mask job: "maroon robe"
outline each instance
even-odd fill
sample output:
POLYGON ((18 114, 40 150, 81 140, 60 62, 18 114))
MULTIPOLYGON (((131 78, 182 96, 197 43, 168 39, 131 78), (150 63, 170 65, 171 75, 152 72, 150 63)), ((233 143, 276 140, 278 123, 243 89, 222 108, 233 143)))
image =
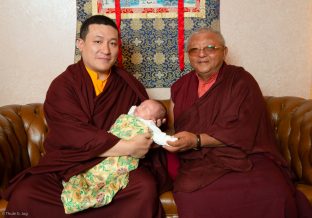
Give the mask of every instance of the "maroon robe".
POLYGON ((215 217, 219 218, 228 217, 253 218, 257 217, 261 218, 296 217, 301 211, 297 211, 296 200, 296 193, 308 210, 304 212, 311 214, 311 207, 302 194, 297 192, 291 181, 291 174, 284 159, 278 153, 273 132, 266 108, 263 96, 257 83, 251 75, 242 68, 224 64, 214 85, 201 97, 197 96, 198 79, 194 71, 183 76, 172 85, 171 93, 174 104, 174 124, 176 132, 187 131, 198 134, 205 133, 224 143, 225 147, 205 147, 198 151, 190 150, 179 153, 180 167, 174 185, 174 195, 180 217, 215 217))
MULTIPOLYGON (((82 61, 76 64, 69 66, 66 71, 57 77, 51 84, 44 103, 44 110, 49 130, 44 143, 46 153, 37 166, 28 169, 16 176, 7 190, 5 198, 9 200, 7 213, 18 211, 28 213, 28 217, 66 217, 60 197, 62 189, 62 180, 67 180, 72 176, 82 172, 92 167, 104 159, 98 156, 116 144, 119 139, 115 136, 107 132, 119 115, 127 112, 132 105, 137 105, 148 97, 144 87, 130 74, 116 67, 112 67, 112 72, 102 93, 96 97, 91 79, 86 70, 82 61)), ((79 217, 163 217, 163 211, 159 199, 155 180, 151 173, 142 166, 131 172, 128 186, 117 194, 111 204, 100 208, 87 210, 73 215, 79 217)))

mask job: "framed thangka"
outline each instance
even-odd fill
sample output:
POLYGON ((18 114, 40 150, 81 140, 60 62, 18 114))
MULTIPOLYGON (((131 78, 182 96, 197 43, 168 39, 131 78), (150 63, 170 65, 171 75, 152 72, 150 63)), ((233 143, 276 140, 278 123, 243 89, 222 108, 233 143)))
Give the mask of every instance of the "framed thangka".
MULTIPOLYGON (((122 66, 140 80, 146 88, 167 88, 180 77, 191 70, 185 48, 187 39, 192 32, 197 29, 204 26, 210 26, 219 30, 219 0, 117 0, 77 0, 77 32, 78 34, 81 23, 88 17, 95 14, 103 14, 115 20, 120 29, 122 43, 121 54, 122 66)), ((79 53, 76 49, 76 60, 79 60, 79 53)))

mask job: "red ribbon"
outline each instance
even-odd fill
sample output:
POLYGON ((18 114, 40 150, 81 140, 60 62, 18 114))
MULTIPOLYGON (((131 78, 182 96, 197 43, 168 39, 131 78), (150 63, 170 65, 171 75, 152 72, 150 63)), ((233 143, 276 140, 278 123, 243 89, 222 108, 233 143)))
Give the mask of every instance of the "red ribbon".
POLYGON ((118 62, 121 67, 122 65, 122 44, 120 31, 121 17, 121 13, 120 0, 115 0, 115 9, 116 19, 116 23, 118 30, 119 34, 118 41, 119 48, 118 57, 118 62))
POLYGON ((181 71, 183 71, 185 66, 184 63, 184 0, 178 0, 178 50, 179 66, 181 71))
POLYGON ((97 1, 97 10, 98 14, 100 14, 102 9, 102 1, 97 1))

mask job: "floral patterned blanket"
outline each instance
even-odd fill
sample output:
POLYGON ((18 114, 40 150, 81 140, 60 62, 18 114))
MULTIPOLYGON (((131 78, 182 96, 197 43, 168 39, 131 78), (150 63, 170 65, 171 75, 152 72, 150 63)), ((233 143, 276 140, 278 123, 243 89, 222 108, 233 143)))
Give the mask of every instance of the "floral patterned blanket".
MULTIPOLYGON (((108 157, 98 164, 85 172, 71 177, 68 182, 63 181, 63 190, 61 196, 64 208, 66 214, 72 214, 92 207, 95 208, 109 204, 118 191, 126 187, 128 183, 129 173, 130 171, 135 169, 138 167, 139 159, 128 156, 121 156, 117 157, 108 157)), ((149 131, 147 126, 141 121, 139 119, 132 115, 123 114, 118 118, 109 131, 109 132, 122 139, 128 140, 138 134, 145 133, 149 131)))

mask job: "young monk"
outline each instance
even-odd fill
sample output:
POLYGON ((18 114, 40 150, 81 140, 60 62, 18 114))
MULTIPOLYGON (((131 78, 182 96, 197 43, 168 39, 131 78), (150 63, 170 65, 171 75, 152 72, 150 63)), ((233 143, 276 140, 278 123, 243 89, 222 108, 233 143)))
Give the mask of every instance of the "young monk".
MULTIPOLYGON (((128 140, 123 140, 108 132, 111 126, 120 115, 128 112, 132 105, 137 105, 148 98, 145 88, 137 79, 127 72, 115 65, 117 60, 119 47, 118 43, 119 35, 118 28, 112 19, 101 15, 96 15, 84 20, 80 30, 80 37, 77 42, 82 58, 79 62, 69 66, 63 73, 53 80, 48 90, 44 104, 44 111, 49 131, 45 139, 44 144, 46 154, 41 159, 37 166, 27 169, 15 177, 6 191, 3 197, 9 201, 5 214, 20 213, 27 213, 29 217, 59 218, 66 217, 61 199, 61 194, 63 189, 62 182, 67 181, 73 176, 82 173, 96 165, 108 157, 127 156, 142 158, 149 152, 152 144, 151 133, 140 134, 128 140)), ((116 194, 112 203, 104 207, 90 209, 74 214, 76 218, 121 217, 141 217, 152 218, 165 216, 160 200, 155 177, 149 169, 141 161, 138 167, 130 172, 127 187, 116 194)))

